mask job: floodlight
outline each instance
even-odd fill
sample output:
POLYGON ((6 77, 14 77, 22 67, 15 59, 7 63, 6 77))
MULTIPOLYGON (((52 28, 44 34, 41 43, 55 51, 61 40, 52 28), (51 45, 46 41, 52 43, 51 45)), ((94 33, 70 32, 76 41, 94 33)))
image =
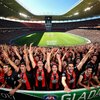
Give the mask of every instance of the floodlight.
POLYGON ((23 13, 19 13, 19 15, 24 17, 27 18, 28 16, 27 15, 23 13))
POLYGON ((76 12, 75 14, 74 12, 74 15, 78 15, 79 13, 80 12, 76 12))
POLYGON ((90 10, 91 8, 92 7, 88 7, 84 9, 85 12, 90 10))

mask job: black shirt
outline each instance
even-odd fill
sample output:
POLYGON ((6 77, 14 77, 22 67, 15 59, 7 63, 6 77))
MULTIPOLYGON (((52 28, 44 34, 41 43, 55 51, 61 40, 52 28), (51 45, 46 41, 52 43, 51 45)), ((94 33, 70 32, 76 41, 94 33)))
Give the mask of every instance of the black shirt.
POLYGON ((14 88, 20 83, 17 81, 21 78, 18 77, 18 73, 14 71, 13 71, 11 75, 9 77, 6 73, 4 77, 4 78, 6 82, 9 87, 14 88))

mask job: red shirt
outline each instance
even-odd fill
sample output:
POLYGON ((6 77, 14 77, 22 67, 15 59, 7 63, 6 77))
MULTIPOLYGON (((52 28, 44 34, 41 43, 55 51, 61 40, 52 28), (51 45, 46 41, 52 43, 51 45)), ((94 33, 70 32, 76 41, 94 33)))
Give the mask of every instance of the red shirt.
POLYGON ((2 72, 4 71, 0 72, 0 84, 4 83, 4 72, 2 72))

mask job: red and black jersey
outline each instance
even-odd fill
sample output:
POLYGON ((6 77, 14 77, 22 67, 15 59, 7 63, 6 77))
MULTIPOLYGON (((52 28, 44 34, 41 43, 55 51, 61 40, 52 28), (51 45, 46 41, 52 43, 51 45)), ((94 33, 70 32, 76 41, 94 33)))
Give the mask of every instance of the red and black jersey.
POLYGON ((63 73, 62 76, 62 77, 66 77, 66 83, 70 89, 72 89, 76 88, 76 75, 74 71, 72 74, 69 74, 67 71, 63 73))
POLYGON ((77 68, 78 67, 75 67, 73 73, 71 74, 69 74, 67 70, 62 73, 62 77, 66 77, 66 83, 70 89, 72 89, 76 88, 77 78, 77 73, 79 72, 77 68))
POLYGON ((41 70, 38 69, 38 67, 35 67, 33 70, 34 80, 35 78, 35 82, 34 86, 35 84, 35 89, 38 90, 42 90, 46 89, 47 85, 47 80, 46 82, 47 78, 46 76, 47 74, 47 70, 44 68, 41 70))
POLYGON ((85 72, 84 71, 81 75, 83 76, 82 83, 83 84, 87 86, 89 83, 90 85, 90 82, 92 78, 92 74, 88 76, 87 76, 85 72))
POLYGON ((77 67, 74 67, 74 70, 72 74, 69 74, 67 70, 62 73, 62 77, 66 77, 66 83, 70 89, 75 89, 76 88, 77 78, 78 74, 76 74, 80 72, 78 71, 77 67))
POLYGON ((52 70, 48 75, 48 80, 49 84, 48 82, 49 86, 49 89, 52 90, 56 90, 60 89, 61 81, 61 72, 57 71, 57 73, 53 73, 52 70))

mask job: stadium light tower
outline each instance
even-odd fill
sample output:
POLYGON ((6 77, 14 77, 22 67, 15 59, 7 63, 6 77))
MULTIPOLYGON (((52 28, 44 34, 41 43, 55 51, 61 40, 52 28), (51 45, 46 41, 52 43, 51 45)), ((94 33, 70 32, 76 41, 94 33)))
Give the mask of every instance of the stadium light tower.
POLYGON ((29 17, 25 14, 20 12, 19 15, 25 18, 29 17))
POLYGON ((46 31, 51 31, 52 29, 52 16, 45 16, 45 23, 46 31))

